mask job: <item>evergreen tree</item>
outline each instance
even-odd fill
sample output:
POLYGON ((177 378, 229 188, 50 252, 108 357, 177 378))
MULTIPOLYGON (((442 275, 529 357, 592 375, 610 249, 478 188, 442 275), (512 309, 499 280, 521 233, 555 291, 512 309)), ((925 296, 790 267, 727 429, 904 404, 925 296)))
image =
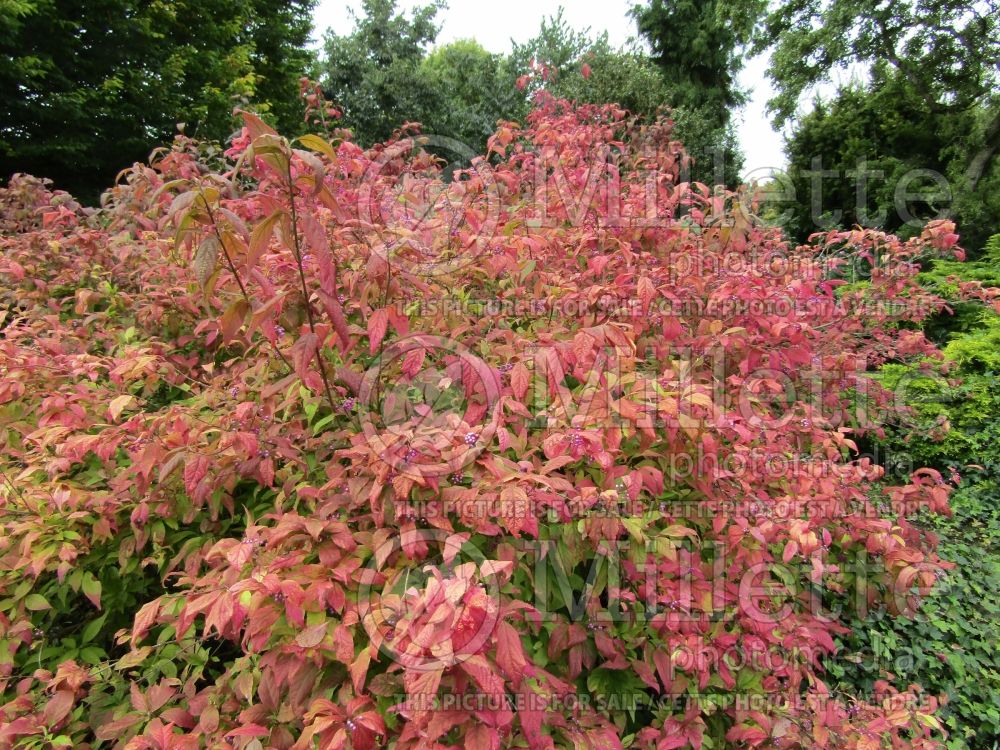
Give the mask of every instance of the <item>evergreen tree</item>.
POLYGON ((151 149, 170 140, 182 121, 188 133, 215 140, 227 137, 236 126, 231 114, 235 105, 250 105, 270 115, 285 132, 300 127, 301 111, 297 104, 298 78, 306 72, 312 57, 304 48, 310 34, 313 0, 211 0, 144 3, 133 0, 22 0, 0 4, 0 85, 6 93, 0 103, 0 177, 19 170, 54 179, 57 185, 91 199, 126 165, 146 158, 151 149))
POLYGON ((716 128, 724 128, 729 122, 732 109, 745 103, 745 96, 737 85, 737 76, 742 67, 741 49, 749 40, 753 16, 742 17, 732 12, 737 8, 721 0, 650 0, 648 5, 635 7, 632 12, 641 34, 650 44, 656 62, 673 92, 675 106, 699 110, 716 128))
MULTIPOLYGON (((731 6, 747 17, 758 16, 754 46, 756 51, 772 50, 770 72, 778 94, 769 102, 778 126, 798 120, 812 128, 822 120, 799 117, 801 99, 821 83, 832 80, 834 72, 860 68, 869 76, 863 90, 875 101, 852 104, 857 118, 868 123, 866 133, 910 132, 911 139, 894 138, 890 146, 877 139, 872 157, 883 156, 943 172, 954 196, 953 212, 968 248, 977 250, 989 235, 1000 230, 1000 169, 997 165, 1000 137, 1000 4, 997 0, 900 0, 888 3, 878 0, 781 0, 766 11, 761 0, 728 0, 731 6), (871 112, 899 112, 904 103, 910 114, 905 118, 873 119, 871 112)), ((846 101, 833 105, 840 127, 848 127, 852 112, 846 101)), ((792 137, 791 152, 799 161, 810 136, 792 137)), ((840 146, 832 143, 834 152, 815 150, 810 156, 836 162, 840 146)))

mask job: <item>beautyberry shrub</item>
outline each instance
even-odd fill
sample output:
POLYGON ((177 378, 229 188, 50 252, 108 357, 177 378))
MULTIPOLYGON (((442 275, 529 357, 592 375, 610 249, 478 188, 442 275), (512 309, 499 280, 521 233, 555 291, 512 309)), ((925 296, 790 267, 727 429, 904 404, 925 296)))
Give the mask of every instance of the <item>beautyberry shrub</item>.
MULTIPOLYGON (((956 251, 954 226, 939 221, 910 241, 862 230, 822 234, 796 248, 755 217, 754 195, 677 181, 686 156, 664 120, 644 125, 614 106, 576 106, 540 94, 526 124, 501 123, 484 155, 455 169, 438 157, 448 145, 407 124, 391 141, 363 151, 344 131, 287 142, 251 114, 217 170, 187 141, 126 172, 94 213, 24 177, 0 194, 0 271, 6 290, 0 320, 0 525, 0 747, 243 748, 502 748, 941 748, 935 698, 886 678, 871 696, 837 695, 823 677, 859 607, 907 614, 936 579, 935 539, 906 519, 920 508, 947 513, 950 479, 918 469, 906 486, 882 486, 880 467, 855 457, 853 437, 874 430, 900 405, 867 374, 884 362, 934 361, 936 352, 916 325, 945 304, 915 283, 920 257, 956 251)), ((972 284, 965 296, 990 301, 990 293, 972 284)))

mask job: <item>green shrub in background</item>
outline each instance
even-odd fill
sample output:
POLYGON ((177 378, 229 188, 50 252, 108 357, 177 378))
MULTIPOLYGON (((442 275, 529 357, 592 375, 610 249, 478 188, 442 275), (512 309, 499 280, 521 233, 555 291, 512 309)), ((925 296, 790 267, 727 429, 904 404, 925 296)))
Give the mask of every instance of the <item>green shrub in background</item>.
MULTIPOLYGON (((991 750, 1000 747, 1000 417, 1000 315, 979 305, 956 304, 954 316, 931 323, 953 368, 945 378, 924 373, 913 367, 893 364, 882 368, 882 382, 911 404, 914 412, 892 427, 873 447, 889 471, 905 472, 910 465, 932 466, 946 472, 954 469, 963 477, 960 489, 952 496, 953 517, 926 516, 921 520, 926 529, 940 536, 940 557, 956 564, 911 620, 873 615, 852 625, 852 633, 841 643, 855 657, 830 666, 834 681, 854 690, 870 691, 875 680, 889 676, 897 684, 919 683, 931 693, 946 694, 949 701, 942 715, 951 735, 947 745, 954 750, 991 750)), ((980 262, 961 264, 938 260, 922 277, 925 284, 946 296, 960 281, 975 280, 1000 287, 1000 235, 992 237, 980 262)))
MULTIPOLYGON (((958 285, 959 281, 977 281, 989 286, 1000 287, 1000 234, 991 237, 987 242, 980 257, 976 261, 962 262, 953 260, 935 259, 930 263, 930 267, 919 275, 920 282, 947 299, 957 300, 958 285)), ((941 344, 956 338, 956 333, 967 333, 977 330, 990 330, 991 314, 984 311, 981 305, 957 301, 952 304, 952 312, 934 317, 925 326, 925 330, 932 339, 941 344)))
POLYGON ((897 684, 919 683, 931 694, 947 694, 948 700, 941 717, 950 734, 947 744, 952 750, 992 750, 1000 737, 1000 552, 1000 504, 996 503, 1000 489, 994 479, 974 482, 956 492, 952 499, 953 517, 927 517, 927 526, 940 536, 939 555, 957 564, 924 602, 918 614, 911 620, 874 615, 851 624, 852 634, 841 642, 846 652, 854 654, 853 660, 841 659, 830 667, 834 681, 855 691, 870 693, 875 680, 888 676, 897 684))

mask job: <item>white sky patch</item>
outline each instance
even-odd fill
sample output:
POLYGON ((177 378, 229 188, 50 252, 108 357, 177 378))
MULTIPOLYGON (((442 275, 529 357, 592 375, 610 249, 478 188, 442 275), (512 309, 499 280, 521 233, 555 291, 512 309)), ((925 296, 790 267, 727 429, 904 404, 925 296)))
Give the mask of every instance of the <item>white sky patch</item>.
MULTIPOLYGON (((612 46, 621 46, 637 35, 634 21, 627 13, 636 0, 605 0, 601 2, 568 2, 564 0, 505 0, 500 4, 487 4, 479 0, 449 0, 447 9, 440 11, 436 19, 440 27, 437 44, 445 44, 460 39, 474 39, 492 53, 505 53, 511 50, 511 40, 523 43, 536 34, 544 18, 556 15, 562 4, 564 21, 578 31, 589 27, 592 37, 606 31, 612 46)), ((740 85, 750 91, 750 101, 736 117, 735 126, 745 158, 744 177, 760 180, 772 171, 784 169, 786 164, 782 136, 774 130, 766 114, 766 102, 774 93, 766 74, 767 54, 750 60, 739 77, 740 85)), ((360 15, 361 0, 320 0, 314 13, 315 39, 317 46, 328 27, 340 34, 347 34, 354 28, 349 9, 360 15)), ((426 4, 426 0, 399 0, 397 7, 404 11, 426 4)))

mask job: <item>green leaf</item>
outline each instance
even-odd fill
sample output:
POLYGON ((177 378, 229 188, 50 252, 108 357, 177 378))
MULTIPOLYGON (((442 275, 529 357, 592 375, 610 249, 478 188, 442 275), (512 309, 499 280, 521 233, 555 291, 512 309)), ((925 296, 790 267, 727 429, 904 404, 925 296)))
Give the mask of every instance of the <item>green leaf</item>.
POLYGON ((26 598, 25 603, 26 608, 31 611, 39 611, 51 609, 51 606, 47 600, 42 596, 38 594, 31 594, 26 598))
POLYGON ((82 581, 82 589, 86 597, 90 600, 93 605, 99 609, 101 608, 101 598, 102 586, 100 582, 95 578, 93 574, 88 571, 85 574, 82 581))
POLYGON ((106 658, 106 654, 103 649, 93 646, 90 646, 80 649, 80 659, 88 664, 95 666, 101 663, 106 658))
POLYGON ((106 612, 105 614, 87 624, 84 629, 81 636, 83 643, 89 643, 98 635, 103 627, 108 614, 106 612))

